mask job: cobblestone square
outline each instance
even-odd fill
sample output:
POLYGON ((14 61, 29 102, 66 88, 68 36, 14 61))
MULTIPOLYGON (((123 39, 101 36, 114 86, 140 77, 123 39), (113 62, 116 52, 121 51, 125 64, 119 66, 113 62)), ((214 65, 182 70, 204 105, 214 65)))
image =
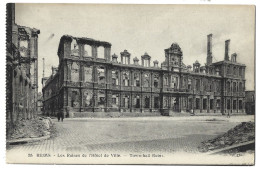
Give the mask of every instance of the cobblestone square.
POLYGON ((238 124, 242 121, 253 121, 253 116, 235 116, 230 118, 218 116, 214 117, 207 116, 199 117, 156 117, 122 118, 89 118, 65 119, 64 122, 59 122, 54 118, 54 133, 50 139, 33 143, 24 144, 18 145, 8 146, 7 150, 7 154, 14 152, 16 153, 23 152, 33 153, 66 152, 109 152, 143 153, 147 152, 152 153, 164 153, 185 152, 194 153, 198 152, 197 147, 201 142, 215 137, 220 134, 224 133, 238 124))

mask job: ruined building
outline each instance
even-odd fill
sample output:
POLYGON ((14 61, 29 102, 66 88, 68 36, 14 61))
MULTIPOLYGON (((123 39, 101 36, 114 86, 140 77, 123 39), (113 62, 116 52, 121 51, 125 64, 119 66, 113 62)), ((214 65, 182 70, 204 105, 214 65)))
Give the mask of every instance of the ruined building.
POLYGON ((15 4, 7 4, 7 21, 6 25, 7 29, 6 33, 7 37, 6 46, 6 118, 7 130, 11 130, 14 126, 16 121, 20 119, 29 119, 34 117, 37 111, 38 77, 38 34, 41 32, 37 29, 18 25, 15 22, 15 4))
POLYGON ((141 63, 136 56, 131 63, 131 54, 126 50, 122 51, 119 56, 115 54, 111 55, 111 44, 107 42, 94 40, 89 38, 81 38, 65 35, 61 37, 58 50, 59 62, 58 68, 53 68, 51 77, 43 80, 44 85, 43 90, 43 110, 46 115, 55 115, 59 112, 63 112, 67 116, 72 117, 119 116, 123 115, 130 116, 159 115, 190 114, 225 114, 229 111, 233 113, 244 113, 245 105, 245 65, 237 62, 237 56, 235 53, 229 56, 229 50, 230 40, 225 41, 225 53, 223 61, 212 63, 212 34, 209 34, 207 42, 207 54, 206 63, 203 67, 197 60, 192 66, 183 64, 183 54, 180 46, 176 43, 171 44, 169 48, 165 49, 165 61, 159 66, 157 61, 151 62, 151 56, 145 52, 141 57, 141 63))

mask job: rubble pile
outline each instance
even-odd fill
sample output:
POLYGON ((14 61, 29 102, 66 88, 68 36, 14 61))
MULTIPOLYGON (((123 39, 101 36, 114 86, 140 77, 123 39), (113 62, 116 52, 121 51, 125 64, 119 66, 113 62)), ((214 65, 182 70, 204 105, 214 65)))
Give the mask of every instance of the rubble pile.
POLYGON ((255 126, 254 122, 250 122, 243 122, 235 127, 231 129, 227 132, 226 133, 215 138, 214 139, 202 142, 200 146, 198 148, 200 152, 206 152, 222 148, 236 144, 254 140, 255 138, 255 126))
POLYGON ((52 126, 52 122, 50 118, 46 117, 38 117, 33 119, 27 120, 23 119, 18 121, 15 127, 14 131, 11 135, 10 139, 30 138, 35 138, 45 136, 50 134, 49 130, 50 131, 52 126))

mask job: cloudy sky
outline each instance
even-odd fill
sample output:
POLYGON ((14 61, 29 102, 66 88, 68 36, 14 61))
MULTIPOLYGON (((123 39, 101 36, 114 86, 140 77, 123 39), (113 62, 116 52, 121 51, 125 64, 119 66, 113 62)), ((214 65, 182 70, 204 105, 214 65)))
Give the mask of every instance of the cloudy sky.
POLYGON ((152 57, 152 60, 158 60, 159 64, 164 61, 164 49, 168 48, 173 42, 177 42, 182 49, 184 64, 190 65, 197 60, 203 64, 206 62, 206 55, 207 35, 213 33, 213 62, 224 60, 224 41, 230 38, 230 55, 235 52, 238 54, 237 61, 246 65, 246 90, 254 90, 254 38, 255 18, 254 7, 250 6, 225 6, 173 5, 100 5, 44 4, 16 4, 16 24, 23 25, 40 29, 39 42, 39 91, 41 88, 42 68, 42 58, 45 58, 45 76, 51 75, 51 66, 58 66, 58 58, 57 53, 60 37, 65 34, 82 37, 87 37, 110 42, 112 45, 111 54, 116 53, 118 56, 122 50, 127 49, 131 54, 131 62, 136 55, 138 58, 146 52, 152 57))

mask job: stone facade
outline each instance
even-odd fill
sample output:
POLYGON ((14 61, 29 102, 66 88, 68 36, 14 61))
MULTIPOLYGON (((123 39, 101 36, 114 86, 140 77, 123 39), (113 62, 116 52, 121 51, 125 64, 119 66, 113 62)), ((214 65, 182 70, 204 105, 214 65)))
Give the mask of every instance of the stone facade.
POLYGON ((120 62, 116 54, 111 55, 111 44, 107 42, 99 41, 88 38, 81 38, 65 35, 61 37, 58 50, 59 62, 59 66, 48 79, 44 78, 43 97, 43 108, 45 115, 55 115, 61 111, 66 115, 71 117, 92 116, 119 116, 123 115, 130 116, 160 115, 191 114, 226 114, 229 109, 233 113, 244 113, 245 105, 245 65, 236 62, 237 54, 232 54, 230 61, 229 58, 229 41, 226 42, 225 50, 225 56, 223 61, 212 63, 212 34, 208 35, 207 50, 207 62, 204 67, 197 61, 191 66, 186 66, 183 62, 183 54, 181 49, 177 43, 173 43, 169 48, 165 49, 165 60, 159 68, 158 61, 154 61, 152 67, 151 62, 151 56, 146 53, 141 56, 141 64, 139 64, 139 60, 136 56, 131 64, 131 54, 126 50, 120 53, 120 62))
POLYGON ((14 126, 16 121, 22 118, 27 119, 33 118, 37 112, 38 86, 38 35, 40 31, 36 29, 18 25, 15 22, 15 4, 7 4, 7 38, 6 47, 7 51, 6 56, 7 65, 6 70, 6 110, 7 130, 11 130, 14 126))

